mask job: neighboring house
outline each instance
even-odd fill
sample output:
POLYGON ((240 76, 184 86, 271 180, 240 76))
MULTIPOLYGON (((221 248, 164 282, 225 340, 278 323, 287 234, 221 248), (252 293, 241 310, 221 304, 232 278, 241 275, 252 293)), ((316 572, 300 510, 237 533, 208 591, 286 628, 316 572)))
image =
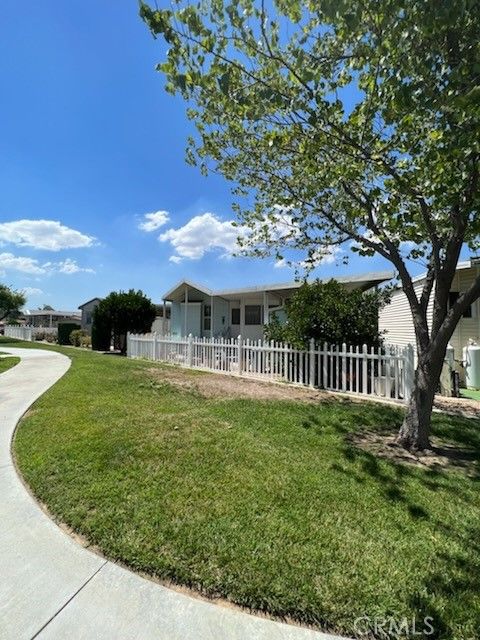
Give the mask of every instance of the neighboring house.
POLYGON ((76 322, 80 322, 81 316, 79 312, 75 311, 45 310, 26 310, 23 315, 28 326, 47 328, 57 328, 59 322, 65 321, 76 322))
MULTIPOLYGON (((182 280, 163 296, 164 304, 168 301, 171 305, 171 331, 173 335, 185 336, 191 334, 197 337, 236 337, 240 335, 247 339, 261 340, 263 334, 263 327, 268 321, 270 314, 274 313, 282 320, 285 303, 302 284, 295 282, 214 291, 205 286, 186 280, 182 280)), ((377 286, 393 277, 391 272, 375 272, 356 276, 335 278, 349 289, 360 289, 364 291, 377 286)))
MULTIPOLYGON (((408 302, 405 294, 399 289, 393 293, 391 303, 381 310, 379 317, 379 329, 385 332, 385 340, 389 343, 403 346, 409 344, 416 344, 413 322, 408 302)), ((480 339, 480 304, 477 300, 472 306, 468 308, 459 322, 450 341, 454 349, 454 356, 456 360, 461 360, 463 347, 467 345, 470 339, 477 341, 480 339)), ((467 289, 480 274, 480 263, 474 259, 458 263, 457 269, 450 292, 450 304, 454 303, 459 294, 467 289)), ((425 274, 413 279, 416 293, 419 297, 425 280, 425 274)), ((432 295, 427 310, 427 319, 430 328, 432 323, 433 307, 433 297, 432 295)))
POLYGON ((93 317, 93 313, 95 309, 98 305, 101 300, 101 298, 96 297, 84 303, 78 307, 81 311, 81 329, 87 331, 89 335, 91 335, 92 329, 93 317))

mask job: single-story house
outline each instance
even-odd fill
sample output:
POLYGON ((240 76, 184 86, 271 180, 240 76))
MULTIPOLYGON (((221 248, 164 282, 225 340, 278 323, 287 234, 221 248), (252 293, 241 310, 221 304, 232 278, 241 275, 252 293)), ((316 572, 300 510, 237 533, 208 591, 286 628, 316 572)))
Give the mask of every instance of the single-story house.
MULTIPOLYGON (((413 322, 408 301, 404 292, 399 288, 393 293, 391 301, 379 314, 379 329, 384 332, 386 342, 397 345, 405 346, 409 344, 416 345, 413 322)), ((461 360, 463 347, 467 345, 470 339, 480 341, 480 301, 477 301, 468 308, 459 322, 450 341, 454 349, 454 356, 456 360, 461 360)), ((480 261, 473 259, 463 262, 459 262, 450 292, 450 303, 454 303, 461 292, 467 290, 480 273, 480 261)), ((419 296, 423 287, 425 279, 425 274, 414 278, 415 293, 419 296)), ((431 328, 433 313, 433 297, 432 295, 427 310, 427 320, 431 328)))
POLYGON ((56 328, 60 322, 68 321, 69 322, 80 322, 81 314, 77 311, 44 310, 26 310, 23 315, 28 326, 47 328, 56 328))
MULTIPOLYGON (((270 314, 274 312, 280 318, 284 312, 285 303, 301 285, 301 282, 293 282, 219 290, 213 290, 203 285, 186 280, 182 280, 164 294, 163 298, 165 307, 168 301, 171 305, 170 331, 172 335, 183 336, 191 334, 197 337, 236 337, 240 335, 247 339, 262 339, 264 324, 268 323, 270 314)), ((342 283, 348 289, 359 289, 365 291, 393 278, 392 272, 374 272, 355 276, 339 277, 335 279, 342 283)))
POLYGON ((96 297, 84 303, 78 307, 81 311, 81 329, 87 331, 89 335, 91 335, 93 319, 93 313, 98 304, 103 299, 96 297))

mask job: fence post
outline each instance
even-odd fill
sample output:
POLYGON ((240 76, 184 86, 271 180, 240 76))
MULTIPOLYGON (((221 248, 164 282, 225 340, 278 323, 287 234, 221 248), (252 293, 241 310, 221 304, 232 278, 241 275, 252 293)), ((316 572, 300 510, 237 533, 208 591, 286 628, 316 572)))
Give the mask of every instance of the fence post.
MULTIPOLYGON (((329 383, 329 375, 328 377, 329 365, 328 345, 325 341, 323 344, 323 354, 322 359, 323 357, 322 376, 322 383, 321 388, 328 389, 329 383)), ((331 366, 330 369, 331 371, 331 366)))
POLYGON ((131 356, 131 340, 130 336, 131 336, 130 332, 127 332, 126 340, 127 342, 126 348, 126 352, 127 358, 130 358, 131 356))
POLYGON ((187 365, 188 367, 192 367, 193 361, 193 336, 191 333, 188 335, 187 344, 187 365))
POLYGON ((363 344, 362 351, 362 393, 366 395, 368 392, 368 348, 366 344, 363 344))
POLYGON ((309 344, 309 386, 314 389, 315 383, 315 341, 312 337, 309 344))
POLYGON ((404 396, 405 402, 409 402, 414 383, 415 370, 414 355, 414 348, 412 344, 408 344, 408 345, 404 351, 404 396))
POLYGON ((241 335, 239 335, 237 339, 237 349, 238 371, 238 375, 241 376, 243 372, 243 340, 241 335))

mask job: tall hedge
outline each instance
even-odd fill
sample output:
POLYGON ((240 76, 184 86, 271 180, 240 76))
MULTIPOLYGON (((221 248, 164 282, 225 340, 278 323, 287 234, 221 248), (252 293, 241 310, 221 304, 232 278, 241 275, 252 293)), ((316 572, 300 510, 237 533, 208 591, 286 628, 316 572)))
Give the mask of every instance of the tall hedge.
POLYGON ((81 325, 77 323, 58 323, 58 344, 63 345, 70 345, 70 335, 72 331, 81 329, 81 325))
POLYGON ((126 353, 126 336, 128 332, 139 333, 149 332, 156 315, 156 308, 148 297, 140 290, 136 291, 132 289, 128 291, 112 292, 97 305, 93 314, 92 347, 99 350, 105 350, 109 348, 111 338, 116 349, 119 349, 122 353, 126 353))
POLYGON ((100 315, 97 318, 96 308, 93 313, 93 320, 91 337, 92 343, 92 350, 101 351, 107 351, 110 349, 111 341, 111 327, 109 323, 105 321, 104 317, 100 315))

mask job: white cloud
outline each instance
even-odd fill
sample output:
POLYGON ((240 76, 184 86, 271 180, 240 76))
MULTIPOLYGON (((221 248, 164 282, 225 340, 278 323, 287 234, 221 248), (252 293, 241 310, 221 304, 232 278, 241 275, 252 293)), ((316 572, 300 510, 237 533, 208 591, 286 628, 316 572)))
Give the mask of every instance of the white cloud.
POLYGON ((285 268, 289 266, 287 262, 284 258, 283 258, 276 260, 276 262, 274 264, 274 268, 285 268))
POLYGON ((147 232, 151 232, 156 230, 167 223, 170 218, 168 211, 160 210, 156 212, 148 213, 144 214, 143 218, 143 222, 139 223, 138 228, 142 230, 147 232))
POLYGON ((57 221, 49 220, 36 220, 23 219, 4 223, 0 223, 0 243, 8 243, 20 246, 31 247, 51 251, 58 251, 63 249, 87 247, 92 246, 95 239, 76 230, 68 227, 57 221))
POLYGON ((80 267, 75 260, 68 258, 53 266, 56 267, 60 273, 68 274, 72 274, 81 272, 90 273, 96 273, 92 268, 88 268, 80 267))
POLYGON ((21 256, 16 256, 11 253, 5 252, 0 254, 0 274, 4 275, 8 272, 16 272, 38 276, 51 274, 55 273, 70 274, 81 272, 90 273, 95 273, 93 269, 80 267, 75 260, 68 258, 59 262, 48 262, 42 263, 38 260, 33 258, 21 256))
POLYGON ((22 292, 28 297, 39 295, 44 293, 40 288, 31 287, 23 287, 22 292))
POLYGON ((174 255, 169 259, 173 262, 179 262, 183 259, 189 259, 194 260, 202 258, 207 252, 216 249, 224 250, 224 255, 231 255, 238 248, 237 239, 240 233, 240 229, 233 226, 232 221, 223 221, 214 214, 207 212, 192 218, 183 226, 176 229, 170 228, 159 236, 160 242, 170 242, 175 251, 174 255))
POLYGON ((35 259, 24 257, 16 256, 11 253, 0 253, 0 273, 4 274, 8 271, 15 271, 32 275, 40 275, 45 273, 46 269, 35 259))

